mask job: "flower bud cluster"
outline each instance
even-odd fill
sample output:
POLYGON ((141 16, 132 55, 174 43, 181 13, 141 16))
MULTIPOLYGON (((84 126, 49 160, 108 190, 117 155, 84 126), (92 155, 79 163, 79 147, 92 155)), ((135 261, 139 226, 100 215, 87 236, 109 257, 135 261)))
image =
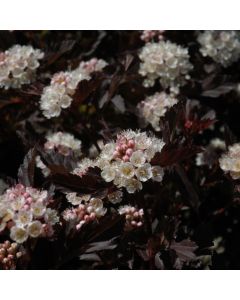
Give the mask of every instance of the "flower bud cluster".
POLYGON ((107 143, 103 148, 95 164, 102 170, 101 175, 106 182, 113 182, 118 188, 125 187, 130 194, 142 189, 142 183, 150 179, 157 181, 162 181, 163 175, 163 169, 159 166, 152 166, 151 161, 155 154, 162 151, 161 150, 164 145, 163 141, 153 136, 148 136, 146 133, 132 130, 128 130, 120 133, 117 137, 116 142, 107 143))
POLYGON ((25 46, 15 45, 4 52, 0 52, 0 87, 5 89, 14 88, 20 88, 22 85, 31 83, 36 75, 36 70, 39 66, 39 60, 43 58, 44 55, 45 54, 38 49, 35 49, 31 46, 25 46))
POLYGON ((132 229, 141 227, 143 224, 143 217, 144 213, 143 209, 139 209, 135 207, 127 205, 126 205, 119 208, 118 211, 120 215, 125 215, 126 222, 125 225, 125 230, 132 230, 132 229))
POLYGON ((4 194, 0 196, 0 231, 9 230, 11 239, 20 244, 26 241, 29 237, 36 238, 40 236, 53 236, 53 226, 60 221, 57 214, 57 211, 48 207, 51 201, 48 197, 48 192, 44 190, 41 191, 31 187, 26 187, 18 183, 17 185, 6 190, 4 194))
POLYGON ((3 243, 0 243, 0 270, 2 269, 7 270, 11 270, 16 268, 16 264, 17 260, 24 254, 20 251, 19 250, 19 245, 16 243, 11 243, 11 242, 7 240, 3 243))
POLYGON ((99 198, 92 198, 88 195, 79 196, 78 197, 76 193, 68 193, 66 196, 69 202, 76 207, 69 208, 67 209, 63 212, 63 216, 64 220, 70 224, 70 227, 80 230, 83 225, 97 220, 106 214, 107 209, 103 207, 103 201, 99 198))
POLYGON ((146 30, 142 31, 142 33, 140 37, 141 39, 142 40, 147 43, 148 42, 149 42, 155 38, 156 37, 157 37, 159 41, 164 39, 164 34, 165 30, 146 30))

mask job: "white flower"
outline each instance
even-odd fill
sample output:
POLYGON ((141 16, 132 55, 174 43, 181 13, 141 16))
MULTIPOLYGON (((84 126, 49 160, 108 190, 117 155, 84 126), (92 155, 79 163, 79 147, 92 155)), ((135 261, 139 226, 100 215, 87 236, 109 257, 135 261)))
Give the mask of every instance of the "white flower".
POLYGON ((59 218, 56 210, 49 208, 47 208, 45 214, 44 213, 44 218, 45 222, 51 225, 54 225, 59 222, 59 218))
POLYGON ((33 216, 31 211, 21 210, 17 213, 15 221, 17 225, 24 226, 29 224, 32 220, 33 216))
POLYGON ((208 30, 200 33, 198 37, 198 41, 201 46, 200 51, 203 56, 208 56, 212 58, 215 62, 220 63, 223 67, 227 67, 238 60, 240 57, 240 35, 238 31, 229 30, 227 31, 212 30, 208 30))
POLYGON ((31 237, 35 238, 39 236, 40 234, 41 236, 42 230, 42 223, 39 221, 33 221, 28 227, 28 233, 31 237))
POLYGON ((19 196, 17 197, 13 200, 11 201, 10 205, 13 210, 20 210, 25 201, 25 198, 23 196, 19 196))
POLYGON ((133 153, 130 158, 130 161, 134 166, 139 167, 143 165, 145 163, 146 159, 144 154, 143 151, 139 150, 134 152, 133 153))
POLYGON ((139 57, 142 62, 140 65, 139 73, 146 78, 144 82, 144 86, 154 86, 155 80, 159 79, 161 84, 164 88, 171 87, 180 86, 184 85, 189 78, 188 72, 194 67, 189 61, 189 57, 188 50, 171 42, 167 41, 161 41, 157 43, 147 43, 142 49, 139 55, 139 57))
POLYGON ((101 173, 101 175, 106 182, 110 182, 114 180, 116 173, 115 169, 114 168, 110 166, 105 166, 107 167, 104 167, 101 173))
POLYGON ((121 165, 120 163, 119 170, 119 171, 121 175, 122 176, 128 179, 133 177, 134 175, 134 168, 132 164, 130 163, 122 163, 121 165))
POLYGON ((121 202, 122 200, 122 198, 123 194, 121 190, 118 190, 109 194, 108 195, 108 199, 112 204, 116 204, 121 202))
POLYGON ((142 189, 142 184, 139 180, 132 178, 127 180, 126 181, 126 188, 129 194, 130 193, 135 193, 137 191, 142 189))
POLYGON ((153 166, 152 169, 152 180, 159 182, 161 182, 163 178, 164 173, 163 169, 159 166, 153 166))
POLYGON ((22 227, 13 226, 10 231, 10 235, 11 239, 20 244, 26 241, 28 237, 28 234, 26 230, 22 227))
POLYGON ((147 163, 137 169, 136 171, 136 175, 139 180, 143 182, 147 181, 148 180, 152 177, 152 173, 151 166, 149 163, 147 163))
POLYGON ((44 215, 42 214, 44 214, 46 210, 46 206, 40 201, 37 202, 32 204, 31 208, 32 210, 33 215, 37 217, 40 217, 44 215))
POLYGON ((89 206, 87 207, 87 211, 90 213, 95 213, 97 217, 99 217, 104 216, 107 210, 107 209, 103 207, 103 203, 101 199, 97 198, 92 198, 89 202, 89 206))

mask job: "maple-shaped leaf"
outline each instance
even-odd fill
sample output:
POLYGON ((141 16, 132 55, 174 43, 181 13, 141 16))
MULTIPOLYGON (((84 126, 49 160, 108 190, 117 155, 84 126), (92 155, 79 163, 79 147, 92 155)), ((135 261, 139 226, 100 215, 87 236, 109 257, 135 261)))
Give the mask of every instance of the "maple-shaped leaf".
POLYGON ((198 120, 198 119, 189 120, 185 121, 184 125, 185 129, 187 129, 191 134, 200 132, 208 128, 216 122, 217 121, 213 119, 209 119, 205 118, 207 119, 202 119, 198 120))
POLYGON ((194 155, 202 151, 201 148, 193 145, 187 146, 180 146, 173 144, 169 144, 164 146, 161 152, 156 154, 152 160, 151 163, 155 165, 159 165, 163 167, 174 165, 174 164, 179 162, 190 158, 194 155))
POLYGON ((170 246, 170 249, 174 250, 176 253, 181 262, 187 262, 192 260, 196 258, 196 254, 194 252, 198 247, 195 242, 192 241, 188 239, 186 239, 179 242, 173 241, 170 246))
POLYGON ((29 151, 24 158, 23 164, 20 167, 18 171, 18 182, 26 186, 33 186, 34 180, 35 161, 36 155, 36 149, 34 148, 30 150, 29 151))

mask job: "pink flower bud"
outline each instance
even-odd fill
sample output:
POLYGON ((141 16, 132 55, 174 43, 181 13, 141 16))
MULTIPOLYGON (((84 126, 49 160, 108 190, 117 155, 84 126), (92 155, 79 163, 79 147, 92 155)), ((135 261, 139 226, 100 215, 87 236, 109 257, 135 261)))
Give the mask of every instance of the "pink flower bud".
POLYGON ((143 224, 141 221, 137 223, 137 227, 141 227, 143 224))
POLYGON ((16 199, 15 198, 15 194, 14 193, 10 193, 9 195, 9 199, 12 200, 16 199))
POLYGON ((137 222, 135 221, 131 221, 131 225, 133 226, 137 226, 137 222))
POLYGON ((22 195, 26 198, 30 197, 29 196, 29 193, 26 192, 22 195))
POLYGON ((116 146, 115 151, 117 151, 119 153, 121 150, 121 146, 116 146))
POLYGON ((124 155, 122 159, 124 162, 128 162, 129 160, 129 156, 128 155, 124 155))
POLYGON ((139 215, 139 214, 137 211, 133 213, 133 215, 136 219, 139 215))
POLYGON ((30 204, 31 204, 33 200, 32 197, 28 197, 26 200, 27 203, 30 204))
POLYGON ((119 152, 118 151, 114 151, 113 156, 114 158, 118 158, 119 156, 119 152))
POLYGON ((134 140, 129 140, 127 144, 129 148, 134 148, 135 144, 134 140))
POLYGON ((90 219, 93 220, 95 219, 96 215, 93 211, 90 215, 90 219))
POLYGON ((26 204, 22 207, 26 210, 28 210, 30 208, 29 204, 26 204))
POLYGON ((89 215, 85 215, 84 218, 84 219, 86 222, 90 221, 90 216, 89 215))
POLYGON ((7 258, 11 260, 15 257, 11 254, 8 254, 7 258))
POLYGON ((130 157, 132 155, 133 151, 131 148, 128 148, 126 151, 126 155, 128 155, 130 157))
POLYGON ((124 151, 125 152, 128 148, 127 144, 123 144, 125 145, 121 146, 122 151, 124 151))

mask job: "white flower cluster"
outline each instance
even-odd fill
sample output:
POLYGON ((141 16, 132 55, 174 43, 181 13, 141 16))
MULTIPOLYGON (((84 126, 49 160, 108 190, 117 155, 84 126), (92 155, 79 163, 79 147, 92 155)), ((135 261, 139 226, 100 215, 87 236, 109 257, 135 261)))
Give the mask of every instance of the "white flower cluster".
POLYGON ((142 33, 140 37, 144 42, 149 42, 155 38, 156 36, 158 39, 159 40, 163 40, 164 36, 163 35, 165 31, 166 30, 145 30, 143 31, 142 32, 142 33))
POLYGON ((161 151, 161 150, 164 145, 163 141, 153 136, 149 137, 146 133, 137 131, 128 130, 120 133, 117 137, 116 142, 107 143, 103 148, 95 164, 102 170, 101 175, 106 182, 113 182, 118 188, 125 187, 130 194, 142 189, 142 183, 150 179, 157 181, 162 181, 163 175, 163 169, 159 166, 152 166, 151 161, 155 154, 161 151))
POLYGON ((66 209, 63 213, 63 217, 69 224, 71 228, 75 228, 78 230, 85 224, 97 220, 106 214, 107 210, 107 209, 103 207, 103 201, 99 198, 93 198, 92 199, 90 195, 79 196, 78 197, 76 193, 68 193, 66 196, 68 200, 73 206, 78 206, 72 208, 66 209))
POLYGON ((78 68, 72 71, 61 72, 57 73, 52 77, 51 84, 43 89, 43 93, 41 97, 40 103, 40 107, 43 112, 44 116, 49 119, 50 118, 59 116, 61 112, 61 109, 65 109, 71 105, 73 98, 72 98, 79 83, 84 80, 90 80, 91 73, 102 70, 107 64, 105 61, 101 60, 94 59, 87 62, 81 62, 78 68))
POLYGON ((229 172, 232 178, 235 179, 239 179, 240 177, 240 143, 236 143, 229 147, 228 152, 222 155, 222 156, 219 160, 220 166, 223 171, 227 173, 228 172, 229 172))
POLYGON ((212 58, 215 62, 220 63, 223 67, 227 67, 238 60, 240 57, 240 33, 236 31, 224 31, 210 30, 199 34, 198 41, 201 45, 200 51, 204 57, 208 56, 212 58))
MULTIPOLYGON (((71 150, 76 154, 74 155, 80 156, 81 154, 81 141, 77 139, 75 139, 73 135, 65 132, 59 132, 61 131, 54 133, 48 133, 46 137, 47 142, 43 145, 45 150, 50 150, 54 149, 58 151, 60 153, 65 156, 69 155, 71 150)), ((50 174, 50 170, 47 167, 42 161, 39 155, 36 158, 36 166, 41 169, 44 176, 46 177, 50 174)))
POLYGON ((6 190, 4 194, 0 196, 0 232, 6 229, 10 229, 10 238, 18 243, 24 243, 29 237, 36 238, 40 236, 52 236, 54 232, 53 227, 59 220, 57 215, 57 211, 48 207, 50 201, 48 198, 48 192, 44 190, 42 191, 30 187, 26 187, 18 183, 17 185, 6 190))
POLYGON ((178 100, 172 95, 164 92, 158 93, 158 92, 153 95, 146 98, 145 100, 138 104, 138 111, 141 118, 143 118, 144 122, 146 123, 150 123, 152 126, 156 131, 160 131, 160 127, 159 124, 161 117, 163 117, 169 108, 170 108, 178 102, 178 100))
POLYGON ((22 85, 31 83, 35 76, 36 70, 39 66, 39 60, 43 58, 44 55, 45 54, 38 49, 35 49, 31 46, 24 46, 16 45, 4 52, 0 52, 0 87, 5 89, 14 88, 20 88, 22 85))
POLYGON ((139 55, 141 61, 139 72, 143 77, 146 77, 144 84, 147 87, 154 86, 155 80, 159 79, 161 84, 165 88, 177 88, 185 84, 186 80, 190 79, 189 72, 193 67, 189 60, 188 49, 182 47, 174 43, 167 41, 161 41, 157 43, 148 43, 144 46, 139 55))
POLYGON ((4 243, 0 243, 0 269, 9 270, 11 270, 16 268, 16 264, 17 260, 24 254, 20 251, 19 250, 19 245, 16 243, 11 243, 10 241, 6 240, 4 243))
POLYGON ((126 205, 119 208, 118 211, 120 215, 125 215, 126 222, 125 225, 125 230, 132 230, 132 229, 141 227, 143 224, 143 217, 144 213, 143 209, 138 209, 135 207, 127 205, 126 205))

